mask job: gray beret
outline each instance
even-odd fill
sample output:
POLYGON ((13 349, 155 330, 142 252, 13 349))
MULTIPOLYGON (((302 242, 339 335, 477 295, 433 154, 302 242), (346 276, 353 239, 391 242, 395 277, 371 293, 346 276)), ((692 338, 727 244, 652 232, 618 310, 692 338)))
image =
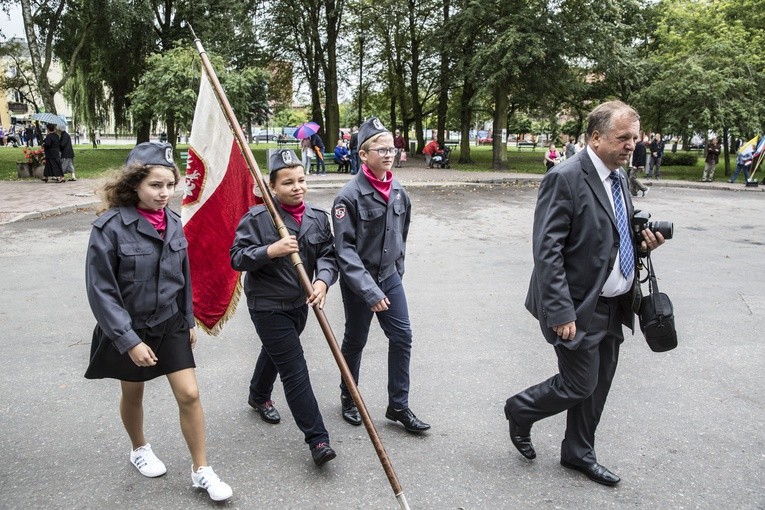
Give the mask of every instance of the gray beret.
POLYGON ((380 133, 390 133, 390 131, 383 126, 380 120, 376 117, 372 117, 367 120, 359 127, 358 138, 358 149, 361 148, 365 141, 380 133))
POLYGON ((144 142, 137 145, 128 155, 126 165, 137 163, 149 166, 160 166, 175 167, 172 145, 165 142, 144 142))
POLYGON ((289 149, 278 149, 272 153, 269 160, 269 172, 271 173, 286 167, 302 166, 302 161, 298 158, 293 150, 289 149))

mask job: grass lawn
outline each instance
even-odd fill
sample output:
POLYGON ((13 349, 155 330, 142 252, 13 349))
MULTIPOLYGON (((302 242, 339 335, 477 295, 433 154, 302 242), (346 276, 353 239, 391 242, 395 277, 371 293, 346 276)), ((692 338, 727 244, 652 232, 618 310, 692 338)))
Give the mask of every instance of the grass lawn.
MULTIPOLYGON (((121 167, 132 147, 125 145, 103 145, 94 150, 90 145, 75 146, 75 158, 76 176, 85 178, 101 176, 106 170, 121 167)), ((544 150, 540 148, 535 151, 520 151, 513 147, 508 149, 508 170, 512 172, 539 174, 543 174, 545 170, 543 163, 544 150)), ((491 146, 480 147, 471 147, 472 164, 459 164, 459 149, 454 150, 451 155, 451 165, 453 169, 478 172, 491 170, 491 146)), ((24 162, 22 148, 0 147, 0 180, 17 180, 16 162, 24 162)), ((700 152, 695 152, 700 155, 695 166, 661 166, 661 176, 669 179, 695 181, 700 179, 703 171, 703 159, 700 152)), ((277 144, 261 144, 251 145, 254 156, 262 172, 267 168, 266 157, 266 148, 275 148, 277 144)), ((725 179, 722 162, 717 166, 716 179, 721 181, 725 179)), ((176 151, 185 151, 189 147, 184 144, 179 144, 176 151)), ((731 154, 731 168, 735 167, 735 157, 731 154)), ((183 171, 181 158, 177 157, 176 162, 183 171)))

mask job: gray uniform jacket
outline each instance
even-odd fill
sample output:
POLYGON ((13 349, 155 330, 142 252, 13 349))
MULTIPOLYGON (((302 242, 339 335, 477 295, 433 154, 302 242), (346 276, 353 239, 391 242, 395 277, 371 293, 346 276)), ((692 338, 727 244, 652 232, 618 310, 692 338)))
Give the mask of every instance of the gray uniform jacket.
POLYGON ((393 179, 391 192, 387 203, 373 187, 362 171, 345 184, 335 199, 333 209, 333 221, 337 259, 343 282, 371 307, 386 296, 377 285, 396 271, 403 277, 407 237, 411 218, 411 201, 404 188, 397 180, 393 179))
MULTIPOLYGON (((574 350, 580 344, 590 325, 602 288, 614 266, 619 247, 619 236, 613 210, 599 175, 587 151, 583 150, 550 171, 543 179, 539 190, 533 225, 533 248, 534 266, 525 306, 539 321, 546 340, 554 346, 562 342, 551 328, 572 321, 576 322, 576 337, 563 345, 574 350)), ((633 293, 626 293, 619 301, 622 323, 632 329, 634 320, 631 304, 637 286, 633 284, 633 293)), ((634 210, 624 173, 620 170, 619 174, 628 217, 631 218, 634 210)))
MULTIPOLYGON (((255 310, 289 310, 305 305, 306 296, 289 256, 270 259, 267 253, 268 246, 281 239, 265 206, 258 205, 253 207, 243 216, 237 228, 233 245, 230 250, 231 264, 235 270, 247 272, 245 278, 245 292, 249 308, 255 310)), ((277 202, 276 208, 289 232, 298 239, 299 252, 308 276, 312 281, 321 280, 329 287, 337 281, 338 271, 334 254, 333 241, 327 211, 307 203, 301 224, 297 224, 294 218, 280 207, 277 202)))
POLYGON ((163 239, 148 221, 131 206, 121 206, 110 209, 93 222, 86 260, 86 280, 88 301, 98 323, 108 337, 112 339, 119 352, 124 353, 142 342, 134 330, 154 326, 168 319, 180 310, 190 329, 195 326, 192 305, 192 293, 187 252, 188 242, 184 235, 180 219, 174 212, 165 207, 166 229, 163 239))

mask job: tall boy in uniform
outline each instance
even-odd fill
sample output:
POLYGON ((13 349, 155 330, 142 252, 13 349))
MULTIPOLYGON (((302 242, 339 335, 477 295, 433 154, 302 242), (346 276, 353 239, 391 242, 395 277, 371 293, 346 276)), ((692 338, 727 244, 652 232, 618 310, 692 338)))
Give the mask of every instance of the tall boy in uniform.
MULTIPOLYGON (((362 353, 367 341, 372 318, 375 314, 389 342, 388 359, 388 405, 385 418, 402 423, 408 432, 421 432, 429 429, 430 425, 418 419, 409 408, 409 371, 412 337, 406 297, 402 283, 406 245, 411 213, 411 202, 402 185, 394 179, 391 171, 396 151, 392 134, 373 116, 360 126, 358 137, 359 158, 362 164, 359 173, 342 188, 335 200, 333 210, 336 255, 341 276, 340 285, 346 316, 345 331, 341 350, 354 378, 358 384, 362 353)), ((341 383, 342 418, 353 425, 360 425, 361 421, 358 410, 345 384, 341 383)))

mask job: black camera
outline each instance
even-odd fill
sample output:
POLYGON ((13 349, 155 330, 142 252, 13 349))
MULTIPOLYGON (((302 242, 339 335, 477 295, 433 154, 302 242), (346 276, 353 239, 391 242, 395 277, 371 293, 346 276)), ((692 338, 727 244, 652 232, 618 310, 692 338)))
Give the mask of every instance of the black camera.
POLYGON ((635 210, 631 222, 634 234, 638 243, 643 240, 641 233, 641 230, 648 229, 655 234, 656 232, 660 232, 665 240, 672 239, 673 235, 673 223, 670 221, 649 221, 651 216, 648 212, 644 212, 639 210, 635 210))

